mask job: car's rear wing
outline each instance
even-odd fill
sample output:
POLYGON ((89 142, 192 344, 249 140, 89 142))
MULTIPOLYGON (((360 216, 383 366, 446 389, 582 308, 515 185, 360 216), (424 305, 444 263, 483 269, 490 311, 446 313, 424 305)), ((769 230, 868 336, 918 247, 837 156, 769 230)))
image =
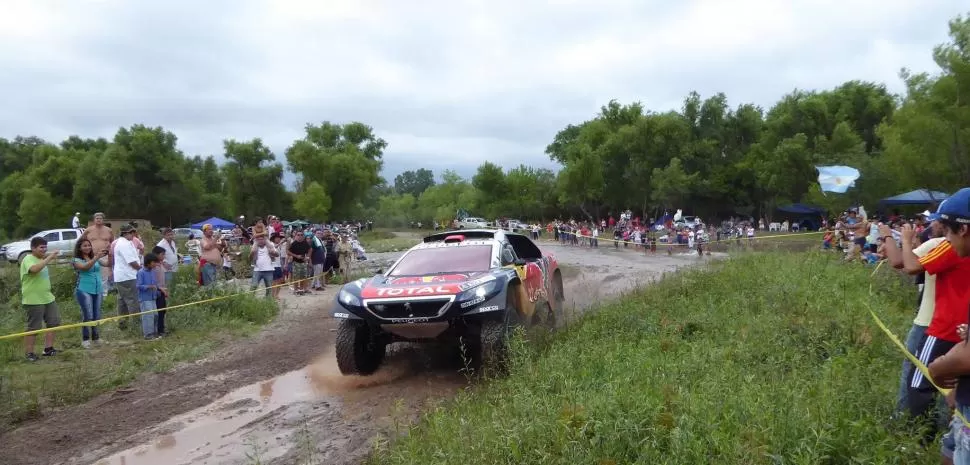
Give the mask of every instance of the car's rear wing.
POLYGON ((462 229, 458 230, 446 231, 429 235, 423 238, 423 242, 427 243, 432 242, 440 242, 451 236, 459 235, 464 237, 466 239, 494 239, 498 230, 482 229, 462 229))

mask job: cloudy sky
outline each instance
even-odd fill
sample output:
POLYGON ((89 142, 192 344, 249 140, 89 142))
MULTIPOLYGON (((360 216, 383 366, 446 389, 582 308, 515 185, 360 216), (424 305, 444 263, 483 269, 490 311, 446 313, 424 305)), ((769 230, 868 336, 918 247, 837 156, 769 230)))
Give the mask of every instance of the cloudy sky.
POLYGON ((542 151, 561 127, 590 118, 607 100, 638 101, 655 110, 677 109, 687 92, 725 92, 733 105, 750 101, 767 107, 791 89, 830 88, 852 78, 885 82, 893 91, 901 91, 898 70, 936 71, 930 55, 933 46, 946 40, 946 21, 970 9, 960 0, 687 0, 511 1, 409 0, 225 1, 141 0, 0 0, 0 137, 35 135, 56 141, 72 134, 109 137, 121 126, 142 123, 172 129, 186 154, 221 154, 223 138, 263 138, 283 161, 283 152, 309 122, 358 120, 369 124, 388 142, 384 175, 390 179, 403 170, 429 167, 438 174, 447 167, 467 176, 485 159, 510 167, 522 163, 554 168, 542 151))

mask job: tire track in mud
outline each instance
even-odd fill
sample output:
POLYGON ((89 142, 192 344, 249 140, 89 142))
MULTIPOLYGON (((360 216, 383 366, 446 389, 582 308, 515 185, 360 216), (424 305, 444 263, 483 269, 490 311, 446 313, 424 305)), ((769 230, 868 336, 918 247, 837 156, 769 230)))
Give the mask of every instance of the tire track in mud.
MULTIPOLYGON (((473 384, 461 373, 463 364, 455 351, 441 352, 428 345, 393 344, 382 368, 372 376, 343 376, 338 372, 332 349, 336 323, 325 315, 337 286, 331 286, 327 292, 310 297, 285 296, 286 306, 280 318, 255 338, 235 343, 206 360, 183 366, 168 373, 146 376, 131 385, 132 391, 125 394, 107 394, 88 403, 53 414, 0 437, 0 464, 55 464, 140 465, 194 463, 220 464, 309 462, 335 464, 359 463, 372 449, 377 434, 393 437, 397 428, 416 419, 419 414, 473 384), (38 448, 35 444, 50 444, 57 447, 38 448)), ((631 250, 604 248, 594 250, 540 243, 556 254, 563 268, 568 318, 573 320, 592 307, 685 266, 709 260, 687 255, 645 254, 631 250)), ((376 269, 395 259, 400 253, 372 254, 370 267, 376 269)))

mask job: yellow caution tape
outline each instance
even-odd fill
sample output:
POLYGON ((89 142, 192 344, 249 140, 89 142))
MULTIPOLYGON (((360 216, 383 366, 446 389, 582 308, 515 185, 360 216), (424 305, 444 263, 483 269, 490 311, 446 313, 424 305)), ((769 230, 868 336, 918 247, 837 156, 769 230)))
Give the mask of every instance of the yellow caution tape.
POLYGON ((291 285, 297 283, 314 279, 313 277, 262 288, 253 289, 241 292, 172 306, 160 309, 150 310, 104 318, 92 321, 71 324, 5 335, 0 336, 0 341, 34 335, 80 328, 85 327, 96 327, 110 322, 117 321, 129 318, 139 317, 143 315, 189 307, 237 297, 248 294, 291 285))

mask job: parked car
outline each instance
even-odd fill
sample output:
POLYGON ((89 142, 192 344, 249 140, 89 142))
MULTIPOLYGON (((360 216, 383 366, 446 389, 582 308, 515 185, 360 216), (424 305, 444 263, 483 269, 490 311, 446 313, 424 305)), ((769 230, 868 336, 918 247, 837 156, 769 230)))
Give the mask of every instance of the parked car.
POLYGON ((466 229, 485 228, 490 227, 489 222, 482 218, 472 217, 468 217, 458 222, 458 229, 466 229))
POLYGON ((177 239, 188 239, 190 235, 192 235, 197 238, 202 238, 203 233, 200 229, 184 228, 174 228, 173 231, 177 239))
POLYGON ((68 257, 73 254, 73 250, 77 240, 80 235, 80 231, 76 229, 55 229, 40 232, 27 239, 6 244, 0 247, 0 252, 10 263, 18 263, 31 251, 30 246, 30 241, 35 237, 42 237, 46 239, 48 243, 48 251, 57 251, 60 257, 68 257))

